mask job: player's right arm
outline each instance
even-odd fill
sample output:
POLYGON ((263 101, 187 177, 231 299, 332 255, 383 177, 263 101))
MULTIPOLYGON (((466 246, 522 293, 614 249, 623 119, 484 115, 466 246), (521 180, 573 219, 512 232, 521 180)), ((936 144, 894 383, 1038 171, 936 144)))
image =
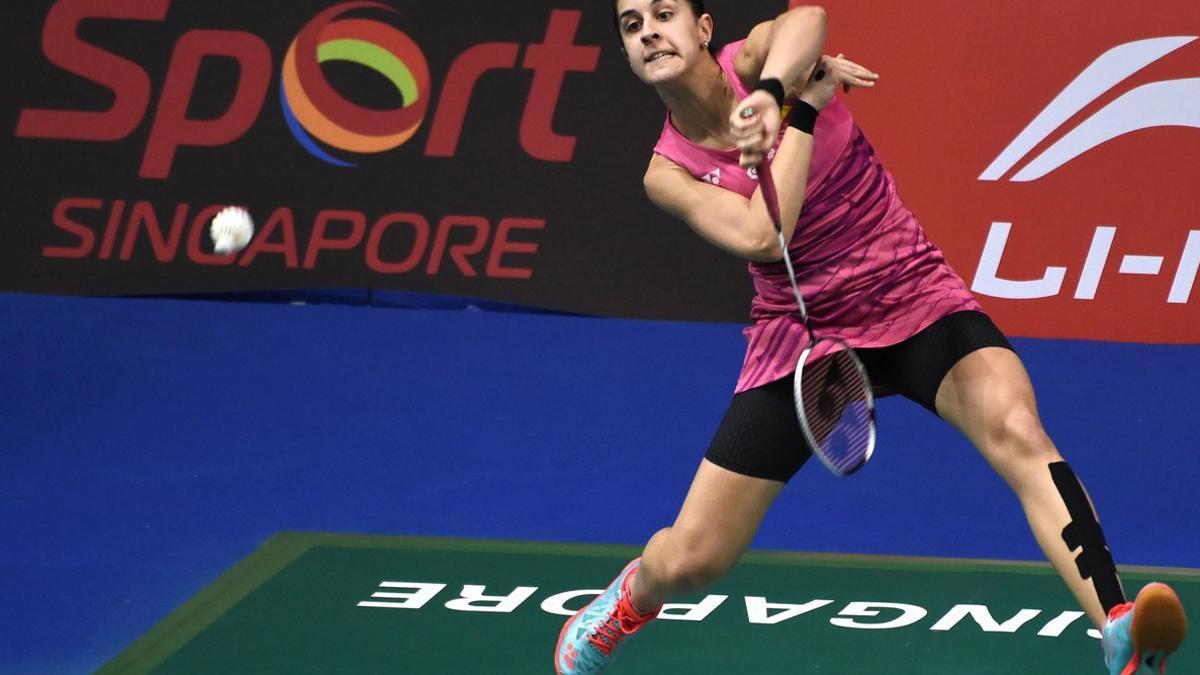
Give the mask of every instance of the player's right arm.
MULTIPOLYGON (((655 153, 644 177, 644 186, 649 199, 663 210, 681 219, 702 237, 719 248, 745 259, 762 262, 776 262, 782 258, 773 224, 760 189, 749 199, 729 190, 697 180, 685 168, 662 156, 655 153)), ((784 239, 789 242, 802 207, 812 144, 812 136, 789 128, 771 166, 778 184, 793 185, 797 188, 781 194, 781 211, 784 239)))
MULTIPOLYGON (((711 243, 737 256, 759 262, 781 261, 783 254, 760 188, 749 199, 729 190, 697 180, 687 170, 663 156, 654 154, 644 177, 644 187, 651 201, 667 212, 683 220, 695 231, 711 243)), ((784 241, 790 241, 804 204, 814 136, 788 127, 772 161, 772 172, 776 182, 784 241)), ((810 80, 799 98, 820 111, 832 99, 837 87, 872 87, 879 76, 875 74, 840 55, 836 57, 821 57, 819 62, 826 77, 810 80)))

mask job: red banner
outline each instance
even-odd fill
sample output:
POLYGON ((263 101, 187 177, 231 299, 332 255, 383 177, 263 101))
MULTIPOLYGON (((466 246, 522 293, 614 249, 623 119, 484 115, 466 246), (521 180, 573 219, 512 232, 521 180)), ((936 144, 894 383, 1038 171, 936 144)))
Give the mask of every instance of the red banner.
POLYGON ((1192 0, 1163 0, 1151 3, 1062 0, 1049 4, 1027 0, 981 3, 934 0, 900 3, 867 3, 832 0, 826 3, 830 27, 827 52, 840 52, 882 74, 875 91, 852 93, 848 100, 858 120, 898 180, 902 196, 998 322, 1014 335, 1181 343, 1200 342, 1200 220, 1194 191, 1200 183, 1200 5, 1192 0))

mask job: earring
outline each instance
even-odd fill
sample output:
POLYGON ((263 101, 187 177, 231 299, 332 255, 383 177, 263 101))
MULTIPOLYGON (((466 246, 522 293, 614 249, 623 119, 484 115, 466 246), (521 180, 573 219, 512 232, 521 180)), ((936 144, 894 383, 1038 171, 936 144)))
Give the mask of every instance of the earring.
POLYGON ((708 49, 710 44, 708 40, 706 40, 702 42, 702 46, 704 49, 708 49))

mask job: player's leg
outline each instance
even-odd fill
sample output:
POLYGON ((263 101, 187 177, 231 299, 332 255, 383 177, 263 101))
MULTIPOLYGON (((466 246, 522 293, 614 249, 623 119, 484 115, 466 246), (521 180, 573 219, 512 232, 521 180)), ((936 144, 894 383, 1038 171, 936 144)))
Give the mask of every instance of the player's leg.
POLYGON ((945 376, 936 396, 937 413, 962 432, 1013 490, 1021 504, 1037 542, 1092 621, 1102 627, 1109 609, 1126 601, 1091 501, 1041 425, 1031 383, 1018 356, 1011 350, 993 347, 976 351, 962 358, 945 376))
POLYGON ((735 396, 694 478, 688 494, 673 525, 654 534, 640 558, 631 562, 598 598, 570 618, 563 627, 556 650, 555 665, 559 674, 583 675, 602 672, 611 661, 618 645, 656 616, 660 605, 672 595, 696 590, 720 578, 735 564, 751 541, 766 511, 789 479, 809 456, 796 419, 789 378, 735 396))
POLYGON ((1032 386, 1020 358, 1008 347, 986 347, 965 355, 947 372, 936 392, 936 412, 965 434, 1016 493, 1040 547, 1094 623, 1104 629, 1105 658, 1113 675, 1160 672, 1169 654, 1177 649, 1187 631, 1186 617, 1178 598, 1170 588, 1156 583, 1145 588, 1134 603, 1127 603, 1095 510, 1083 486, 1065 462, 1041 425, 1032 386))
POLYGON ((631 600, 637 609, 656 609, 670 597, 698 590, 721 578, 737 561, 749 545, 768 508, 784 486, 784 482, 745 475, 723 468, 705 458, 699 468, 683 505, 673 525, 656 533, 645 547, 638 570, 631 580, 631 600))
POLYGON ((734 397, 712 440, 674 525, 655 534, 644 550, 641 569, 631 580, 632 599, 639 608, 655 607, 673 595, 700 589, 726 574, 748 546, 768 508, 785 485, 811 455, 796 418, 791 376, 739 394, 734 397))

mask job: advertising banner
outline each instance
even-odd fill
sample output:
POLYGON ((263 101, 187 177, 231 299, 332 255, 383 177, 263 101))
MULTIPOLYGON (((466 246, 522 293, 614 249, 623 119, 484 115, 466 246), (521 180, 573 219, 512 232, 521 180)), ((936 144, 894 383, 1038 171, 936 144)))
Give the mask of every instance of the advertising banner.
POLYGON ((911 3, 833 1, 828 3, 830 30, 827 52, 842 52, 882 74, 878 88, 847 97, 858 121, 897 180, 903 198, 1000 326, 1013 335, 1149 342, 1200 343, 1200 210, 1195 206, 1200 179, 1200 4, 1187 0, 1164 0, 1148 4, 1116 0, 1100 4, 1079 0, 970 3, 936 0, 911 3))
MULTIPOLYGON (((381 288, 477 297, 585 314, 686 320, 745 321, 752 292, 744 262, 717 250, 648 203, 640 181, 665 114, 660 99, 628 71, 606 1, 526 0, 518 3, 381 0, 215 3, 196 0, 42 0, 6 7, 3 47, 9 84, 0 95, 0 164, 8 215, 0 226, 0 290, 52 293, 145 294, 302 288, 381 288), (248 208, 258 227, 253 241, 237 255, 216 256, 206 230, 214 214, 230 203, 248 208)), ((1190 201, 1200 176, 1200 8, 1189 0, 1162 0, 1151 7, 1120 0, 1098 8, 1084 0, 890 3, 830 1, 828 53, 841 52, 883 74, 877 89, 849 94, 847 103, 898 181, 902 196, 1000 325, 1013 335, 1161 342, 1199 342, 1200 219, 1190 201)), ((754 24, 787 9, 784 0, 708 0, 719 42, 742 38, 754 24)))
MULTIPOLYGON (((216 3, 193 0, 19 2, 6 9, 4 47, 10 85, 4 89, 3 173, 8 216, 0 231, 0 288, 19 291, 118 294, 289 288, 374 287, 473 296, 590 314, 740 321, 751 293, 743 263, 704 244, 682 224, 659 214, 645 198, 640 179, 663 117, 661 101, 630 74, 621 54, 609 6, 587 0, 447 3, 412 0, 216 3), (213 215, 228 203, 245 206, 258 224, 254 241, 237 256, 215 256, 206 228, 213 215)), ((765 1, 747 3, 747 17, 767 16, 783 7, 765 1)))

